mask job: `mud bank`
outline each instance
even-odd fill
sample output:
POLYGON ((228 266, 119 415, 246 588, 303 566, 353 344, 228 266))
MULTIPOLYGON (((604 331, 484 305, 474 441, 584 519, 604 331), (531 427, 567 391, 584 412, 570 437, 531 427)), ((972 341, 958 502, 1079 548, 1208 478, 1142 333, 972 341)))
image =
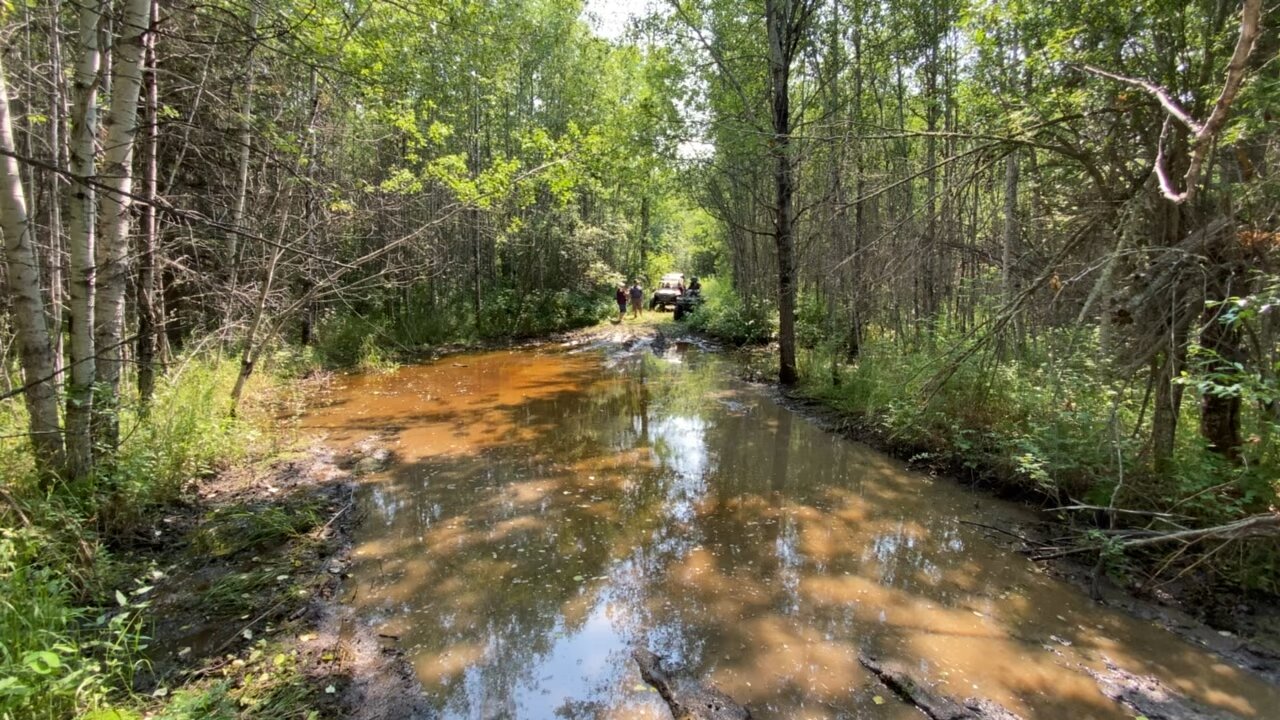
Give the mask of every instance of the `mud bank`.
POLYGON ((317 443, 258 467, 237 467, 196 483, 185 504, 171 509, 154 529, 155 546, 137 551, 134 560, 149 562, 158 581, 152 607, 156 621, 150 635, 151 669, 139 688, 155 698, 150 712, 155 715, 224 717, 219 711, 267 717, 296 717, 393 718, 418 718, 420 692, 411 670, 397 651, 369 628, 353 620, 341 597, 350 555, 352 529, 359 521, 352 494, 359 475, 390 462, 387 452, 370 443, 342 453, 317 443))

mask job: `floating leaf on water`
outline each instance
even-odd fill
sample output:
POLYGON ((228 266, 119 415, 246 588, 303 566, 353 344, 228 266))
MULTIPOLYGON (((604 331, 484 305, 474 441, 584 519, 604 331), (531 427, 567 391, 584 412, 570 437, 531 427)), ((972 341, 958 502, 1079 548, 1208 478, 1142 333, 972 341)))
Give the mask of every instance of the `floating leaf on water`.
POLYGON ((581 575, 577 575, 573 576, 573 581, 579 582, 583 581, 584 577, 581 575))
POLYGON ((879 695, 875 695, 872 699, 874 704, 878 705, 882 705, 886 702, 884 698, 879 695))

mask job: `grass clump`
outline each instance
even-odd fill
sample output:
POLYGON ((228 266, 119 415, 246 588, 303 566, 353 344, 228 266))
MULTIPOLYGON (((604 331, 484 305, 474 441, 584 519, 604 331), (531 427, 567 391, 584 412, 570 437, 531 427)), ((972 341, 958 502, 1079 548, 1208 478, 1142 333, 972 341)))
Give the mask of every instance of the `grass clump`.
POLYGON ((298 652, 266 640, 258 640, 245 657, 235 659, 225 665, 214 678, 177 690, 149 715, 156 720, 310 720, 321 716, 316 709, 314 683, 306 677, 298 652))
POLYGON ((258 506, 247 504, 238 504, 219 508, 210 513, 205 522, 193 535, 193 549, 198 553, 219 557, 234 555, 244 550, 282 544, 311 530, 320 522, 319 503, 311 501, 282 506, 258 506))

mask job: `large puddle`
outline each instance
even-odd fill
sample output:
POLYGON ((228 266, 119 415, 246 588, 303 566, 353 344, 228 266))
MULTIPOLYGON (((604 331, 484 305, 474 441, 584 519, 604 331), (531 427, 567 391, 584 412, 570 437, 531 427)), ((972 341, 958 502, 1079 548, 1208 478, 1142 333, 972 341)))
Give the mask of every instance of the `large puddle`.
POLYGON ((960 521, 1002 525, 1027 519, 1019 509, 915 472, 882 454, 829 434, 731 377, 721 358, 680 346, 662 352, 546 348, 462 356, 385 375, 343 378, 307 422, 335 443, 355 443, 379 434, 398 460, 387 471, 366 476, 359 495, 365 518, 359 529, 348 598, 379 632, 399 639, 439 718, 670 718, 665 705, 641 680, 629 652, 640 644, 715 684, 763 718, 920 718, 918 711, 887 693, 857 662, 859 649, 904 662, 954 697, 985 696, 1029 718, 1128 718, 1132 715, 1102 696, 1081 665, 1100 669, 1107 658, 1131 672, 1153 674, 1201 702, 1247 717, 1275 717, 1280 692, 1158 628, 1100 607, 960 521))

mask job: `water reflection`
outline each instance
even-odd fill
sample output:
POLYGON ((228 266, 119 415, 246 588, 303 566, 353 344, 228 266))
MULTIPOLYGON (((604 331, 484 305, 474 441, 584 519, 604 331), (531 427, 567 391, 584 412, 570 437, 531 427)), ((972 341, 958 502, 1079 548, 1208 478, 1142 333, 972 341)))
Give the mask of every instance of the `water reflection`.
POLYGON ((763 718, 916 717, 915 710, 893 700, 877 705, 875 688, 856 661, 861 648, 919 666, 953 695, 984 695, 1034 718, 1122 718, 1128 715, 1102 697, 1079 665, 1100 666, 1104 655, 1133 671, 1154 673, 1201 700, 1247 716, 1262 717, 1280 694, 1157 629, 1101 610, 958 522, 963 518, 1016 519, 1018 510, 907 471, 884 456, 827 434, 730 378, 714 357, 676 348, 661 358, 643 349, 633 353, 508 352, 477 355, 379 376, 350 378, 309 421, 339 442, 356 442, 391 428, 397 465, 368 479, 360 494, 367 517, 359 532, 353 603, 385 633, 399 638, 441 718, 668 718, 666 708, 642 683, 628 655, 640 643, 713 680, 763 718))

